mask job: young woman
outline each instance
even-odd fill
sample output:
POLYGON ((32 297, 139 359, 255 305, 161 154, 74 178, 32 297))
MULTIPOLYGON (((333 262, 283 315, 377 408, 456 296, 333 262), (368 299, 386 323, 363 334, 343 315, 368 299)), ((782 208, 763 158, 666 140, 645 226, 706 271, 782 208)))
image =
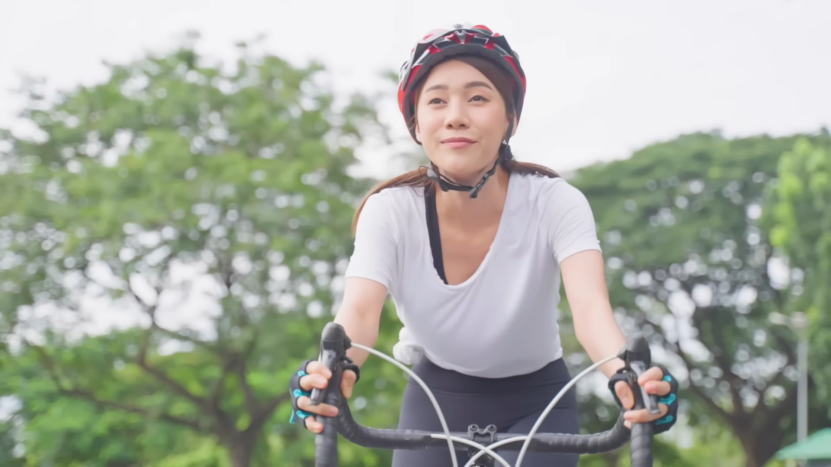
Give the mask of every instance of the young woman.
MULTIPOLYGON (((557 316, 561 272, 578 340, 595 362, 623 349, 626 341, 614 318, 607 293, 603 261, 591 208, 583 194, 546 167, 515 161, 508 144, 521 115, 527 81, 518 59, 504 37, 482 26, 456 28, 432 33, 419 42, 402 68, 399 89, 399 105, 411 134, 429 156, 431 167, 410 172, 380 185, 364 201, 355 216, 355 249, 348 268, 343 303, 335 319, 355 342, 371 347, 376 343, 381 310, 388 292, 393 296, 403 326, 395 357, 409 364, 435 393, 452 431, 466 431, 469 424, 495 424, 500 432, 528 433, 541 412, 570 378, 563 360, 557 316)), ((308 390, 326 387, 330 373, 321 363, 311 360, 303 364, 291 383, 296 415, 302 418, 306 428, 318 434, 323 427, 312 414, 335 416, 337 409, 327 405, 309 407, 308 390)), ((649 393, 663 396, 660 416, 644 410, 626 412, 627 422, 656 423, 656 432, 663 432, 675 423, 677 382, 660 365, 643 374, 639 382, 649 393)), ((439 420, 421 387, 411 381, 403 397, 399 428, 441 431, 439 420)), ((576 399, 573 388, 548 417, 540 430, 547 432, 579 433, 576 399)), ((448 449, 394 452, 393 467, 451 466, 448 449)), ((633 393, 617 372, 624 363, 616 359, 602 367, 617 402, 628 409, 634 406, 633 393)), ((577 456, 527 453, 523 466, 577 466, 577 456)), ((367 353, 351 348, 352 371, 345 371, 341 387, 349 398, 367 353)), ((515 462, 518 451, 503 453, 508 462, 515 462)), ((460 466, 468 457, 457 451, 460 466)))

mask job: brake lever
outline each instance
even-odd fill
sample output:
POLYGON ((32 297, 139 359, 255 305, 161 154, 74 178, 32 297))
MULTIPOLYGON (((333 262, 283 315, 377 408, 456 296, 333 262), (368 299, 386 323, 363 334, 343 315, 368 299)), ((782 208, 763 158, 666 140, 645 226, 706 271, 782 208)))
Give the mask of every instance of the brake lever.
POLYGON ((658 405, 658 397, 647 392, 645 388, 638 383, 639 377, 647 371, 651 365, 651 352, 647 341, 642 335, 638 334, 627 342, 626 347, 619 356, 625 363, 627 381, 633 391, 635 397, 640 400, 649 413, 654 415, 660 413, 660 409, 658 405))
MULTIPOLYGON (((351 341, 342 326, 333 322, 326 324, 322 333, 320 348, 319 360, 330 370, 333 378, 336 374, 337 366, 342 365, 346 356, 346 352, 351 346, 351 341)), ((333 385, 330 384, 324 389, 313 388, 310 397, 310 405, 315 406, 320 404, 324 401, 327 389, 333 385)))

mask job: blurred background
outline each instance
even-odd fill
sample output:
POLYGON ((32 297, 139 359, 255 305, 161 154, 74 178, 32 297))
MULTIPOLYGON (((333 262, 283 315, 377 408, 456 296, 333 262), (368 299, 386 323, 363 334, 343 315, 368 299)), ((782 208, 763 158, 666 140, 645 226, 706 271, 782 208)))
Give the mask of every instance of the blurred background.
MULTIPOLYGON (((313 466, 314 438, 289 421, 288 379, 300 362, 317 354, 319 333, 337 308, 352 243, 350 225, 356 204, 380 180, 419 166, 425 155, 410 141, 395 103, 396 73, 416 40, 432 29, 461 23, 485 24, 508 37, 530 79, 525 112, 512 146, 518 159, 544 164, 558 171, 588 196, 598 224, 613 305, 623 330, 647 333, 657 359, 681 379, 683 402, 677 427, 657 439, 656 466, 740 466, 831 465, 831 316, 831 90, 831 3, 823 0, 709 0, 680 4, 655 1, 538 2, 450 2, 437 0, 203 1, 4 0, 0 10, 0 466, 192 467, 313 466)), ((356 419, 373 427, 394 427, 406 378, 396 367, 370 358, 351 402, 356 419)), ((593 433, 611 427, 617 410, 599 373, 579 383, 582 429, 593 433)), ((574 375, 591 364, 573 334, 566 296, 560 310, 568 363, 574 375)), ((389 466, 391 454, 341 443, 341 466, 389 466)), ((390 354, 400 326, 391 303, 385 309, 377 349, 390 354)), ((581 466, 627 467, 627 448, 581 459, 581 466)))

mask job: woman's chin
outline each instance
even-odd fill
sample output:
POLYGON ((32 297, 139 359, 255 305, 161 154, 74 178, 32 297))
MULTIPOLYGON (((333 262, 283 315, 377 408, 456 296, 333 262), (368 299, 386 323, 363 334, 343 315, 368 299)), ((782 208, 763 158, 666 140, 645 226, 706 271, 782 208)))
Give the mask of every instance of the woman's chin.
POLYGON ((470 158, 448 158, 448 159, 437 161, 437 165, 442 174, 454 180, 461 180, 478 179, 481 177, 483 170, 481 164, 471 164, 470 158))

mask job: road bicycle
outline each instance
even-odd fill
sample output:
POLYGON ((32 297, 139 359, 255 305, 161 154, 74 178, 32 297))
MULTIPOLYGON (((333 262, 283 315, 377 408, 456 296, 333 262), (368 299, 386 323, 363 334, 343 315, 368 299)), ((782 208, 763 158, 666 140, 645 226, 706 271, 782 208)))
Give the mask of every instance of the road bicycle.
POLYGON ((526 451, 582 454, 594 454, 612 451, 630 443, 632 467, 653 467, 653 423, 633 423, 631 430, 624 425, 623 410, 612 428, 603 432, 591 434, 538 433, 537 429, 562 396, 581 378, 601 365, 616 358, 624 360, 627 379, 635 395, 635 410, 645 408, 652 414, 659 413, 657 397, 649 394, 636 381, 651 365, 651 354, 647 340, 640 335, 634 335, 619 353, 597 362, 576 376, 555 396, 527 435, 512 433, 499 433, 494 425, 483 427, 469 425, 467 433, 450 432, 435 397, 423 381, 407 367, 390 357, 373 349, 351 342, 341 325, 330 321, 322 332, 319 358, 333 373, 326 389, 314 389, 311 393, 311 406, 326 403, 337 407, 339 412, 335 417, 315 416, 324 426, 323 432, 316 435, 315 467, 338 467, 338 434, 353 443, 367 448, 413 450, 448 446, 453 467, 458 467, 456 456, 451 454, 458 450, 467 450, 471 458, 464 467, 495 467, 497 462, 504 467, 511 467, 495 450, 520 450, 515 467, 520 467, 526 451), (351 347, 359 348, 397 365, 422 386, 436 409, 444 431, 436 432, 416 430, 378 429, 363 426, 355 421, 340 388, 340 383, 347 350, 351 347))

